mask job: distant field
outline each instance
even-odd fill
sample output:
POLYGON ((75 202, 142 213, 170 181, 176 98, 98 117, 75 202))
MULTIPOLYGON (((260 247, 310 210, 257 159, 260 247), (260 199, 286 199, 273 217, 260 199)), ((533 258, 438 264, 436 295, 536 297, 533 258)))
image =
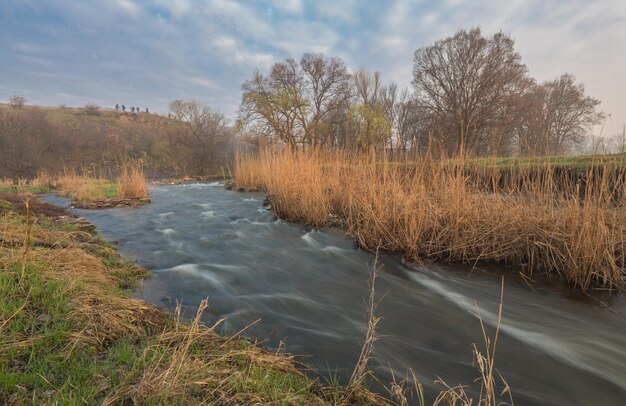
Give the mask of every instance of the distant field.
POLYGON ((527 157, 510 157, 488 158, 473 158, 466 161, 467 164, 481 166, 502 168, 521 167, 528 168, 546 166, 580 168, 589 168, 593 166, 604 165, 626 165, 626 154, 622 153, 620 154, 603 154, 589 155, 567 156, 549 156, 527 157))

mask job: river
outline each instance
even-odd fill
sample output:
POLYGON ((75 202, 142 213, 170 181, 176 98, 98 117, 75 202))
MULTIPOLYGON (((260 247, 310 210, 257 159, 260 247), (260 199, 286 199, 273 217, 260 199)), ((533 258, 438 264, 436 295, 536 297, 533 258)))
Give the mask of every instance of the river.
MULTIPOLYGON (((152 275, 134 295, 172 311, 179 301, 186 316, 191 317, 201 300, 208 298, 210 306, 203 319, 207 325, 226 317, 221 331, 232 334, 245 328, 244 335, 276 349, 283 341, 288 352, 299 355, 323 377, 337 376, 345 383, 353 370, 366 330, 367 281, 374 257, 360 249, 338 229, 321 231, 282 221, 262 207, 263 194, 227 191, 218 182, 150 187, 152 203, 137 209, 126 208, 97 211, 72 210, 96 225, 104 238, 118 242, 120 252, 152 270, 152 275)), ((503 319, 496 354, 496 367, 510 385, 516 405, 624 405, 626 401, 626 300, 620 295, 596 298, 581 295, 560 283, 526 284, 512 268, 508 273, 494 268, 471 270, 467 267, 448 264, 406 265, 396 256, 380 254, 376 286, 377 296, 381 301, 376 313, 381 317, 371 368, 382 383, 389 383, 392 374, 402 378, 411 367, 431 397, 443 387, 435 382, 439 377, 451 385, 470 384, 480 375, 473 364, 472 342, 483 348, 482 332, 476 314, 477 305, 490 335, 495 328, 500 297, 501 275, 505 275, 503 319)), ((67 206, 67 199, 46 195, 46 202, 67 206)))

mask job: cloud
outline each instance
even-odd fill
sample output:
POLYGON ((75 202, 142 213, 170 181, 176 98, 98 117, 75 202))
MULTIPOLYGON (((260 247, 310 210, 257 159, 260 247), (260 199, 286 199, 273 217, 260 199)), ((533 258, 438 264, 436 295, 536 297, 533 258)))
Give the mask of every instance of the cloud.
POLYGON ((272 54, 259 52, 248 51, 245 46, 234 38, 226 36, 219 36, 212 41, 209 51, 214 53, 225 64, 230 65, 234 64, 243 65, 247 68, 256 67, 260 69, 267 69, 276 59, 272 54))
POLYGON ((157 0, 156 3, 159 6, 165 9, 172 18, 176 20, 179 20, 185 17, 187 17, 192 10, 192 3, 188 0, 157 0))
POLYGON ((124 12, 133 17, 137 17, 141 11, 139 7, 134 3, 130 0, 116 0, 117 5, 121 8, 124 12))
POLYGON ((344 0, 340 1, 334 0, 319 0, 314 2, 314 10, 317 17, 326 20, 343 23, 353 23, 358 20, 357 4, 356 0, 344 0))
POLYGON ((90 99, 107 106, 119 102, 144 104, 154 110, 166 110, 169 99, 192 98, 211 104, 232 117, 240 98, 240 87, 255 67, 266 70, 274 62, 291 56, 297 59, 307 51, 342 57, 351 69, 361 66, 382 71, 384 80, 394 80, 402 87, 410 85, 413 51, 459 30, 480 25, 486 35, 501 30, 512 36, 530 71, 539 80, 549 80, 566 71, 571 72, 586 85, 588 93, 603 100, 603 109, 614 114, 612 122, 607 124, 606 133, 617 132, 626 119, 626 76, 622 73, 626 60, 626 2, 619 0, 589 1, 525 0, 464 2, 457 0, 434 1, 280 0, 239 1, 233 0, 116 0, 108 2, 80 2, 68 0, 21 1, 0 2, 0 76, 12 78, 0 85, 0 99, 6 99, 10 94, 21 93, 34 102, 55 105, 61 103, 81 105, 90 99))
POLYGON ((273 0, 269 2, 272 7, 276 9, 285 14, 292 15, 301 15, 304 10, 304 6, 301 0, 273 0))

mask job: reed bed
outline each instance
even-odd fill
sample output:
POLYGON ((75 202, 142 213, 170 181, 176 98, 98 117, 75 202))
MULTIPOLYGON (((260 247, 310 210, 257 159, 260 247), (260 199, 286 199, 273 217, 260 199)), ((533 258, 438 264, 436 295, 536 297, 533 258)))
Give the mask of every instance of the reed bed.
POLYGON ((340 222, 365 249, 375 250, 378 246, 389 251, 401 252, 410 260, 434 259, 475 263, 485 261, 508 264, 527 274, 540 272, 552 277, 559 277, 583 290, 594 287, 618 290, 624 286, 624 243, 626 239, 626 211, 624 207, 625 176, 623 168, 613 162, 600 162, 573 173, 553 166, 548 159, 531 166, 467 165, 463 159, 450 160, 428 155, 414 159, 392 160, 373 151, 367 153, 346 151, 267 149, 256 155, 237 155, 235 165, 235 188, 259 188, 267 192, 278 215, 288 220, 305 222, 317 227, 340 222))
POLYGON ((120 175, 117 181, 117 195, 121 198, 147 198, 149 194, 148 192, 146 179, 140 164, 123 164, 121 170, 120 175))
POLYGON ((41 173, 33 180, 27 185, 45 187, 49 190, 57 190, 59 194, 68 197, 77 202, 93 202, 108 199, 146 199, 149 195, 146 178, 139 163, 122 163, 117 177, 112 180, 113 176, 94 175, 92 171, 67 171, 57 176, 46 173, 41 173))
POLYGON ((60 195, 68 197, 75 201, 88 202, 115 197, 117 194, 117 188, 116 184, 108 180, 100 178, 93 178, 88 176, 75 173, 65 173, 54 180, 54 188, 57 189, 60 195))

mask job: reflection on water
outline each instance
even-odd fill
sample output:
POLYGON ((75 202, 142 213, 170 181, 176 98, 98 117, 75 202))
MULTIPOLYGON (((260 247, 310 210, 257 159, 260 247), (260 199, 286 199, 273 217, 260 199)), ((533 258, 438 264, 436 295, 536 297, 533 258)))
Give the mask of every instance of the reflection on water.
MULTIPOLYGON (((218 183, 152 187, 152 204, 136 209, 114 209, 102 211, 75 211, 96 225, 106 238, 120 242, 119 251, 153 270, 153 275, 136 294, 158 306, 174 309, 178 300, 189 317, 201 300, 208 297, 210 308, 205 317, 207 324, 224 317, 223 331, 236 332, 258 320, 245 334, 275 348, 283 340, 289 352, 301 355, 325 376, 329 370, 347 380, 357 359, 365 332, 365 306, 368 274, 373 258, 336 231, 321 232, 275 219, 274 215, 260 206, 264 196, 227 191, 218 183)), ((623 405, 626 398, 626 300, 613 296, 608 308, 559 286, 530 288, 516 277, 506 277, 504 315, 495 363, 512 388, 517 405, 623 405)), ((500 277, 451 265, 406 268, 395 256, 382 255, 377 290, 380 296, 385 295, 379 307, 381 338, 376 344, 371 367, 382 382, 389 382, 392 373, 401 377, 411 367, 431 395, 441 388, 433 383, 439 376, 449 384, 470 383, 478 376, 472 364, 471 343, 482 343, 480 325, 475 315, 477 303, 484 321, 492 333, 497 320, 500 286, 500 277)), ((48 196, 48 202, 68 204, 64 199, 48 196)))

